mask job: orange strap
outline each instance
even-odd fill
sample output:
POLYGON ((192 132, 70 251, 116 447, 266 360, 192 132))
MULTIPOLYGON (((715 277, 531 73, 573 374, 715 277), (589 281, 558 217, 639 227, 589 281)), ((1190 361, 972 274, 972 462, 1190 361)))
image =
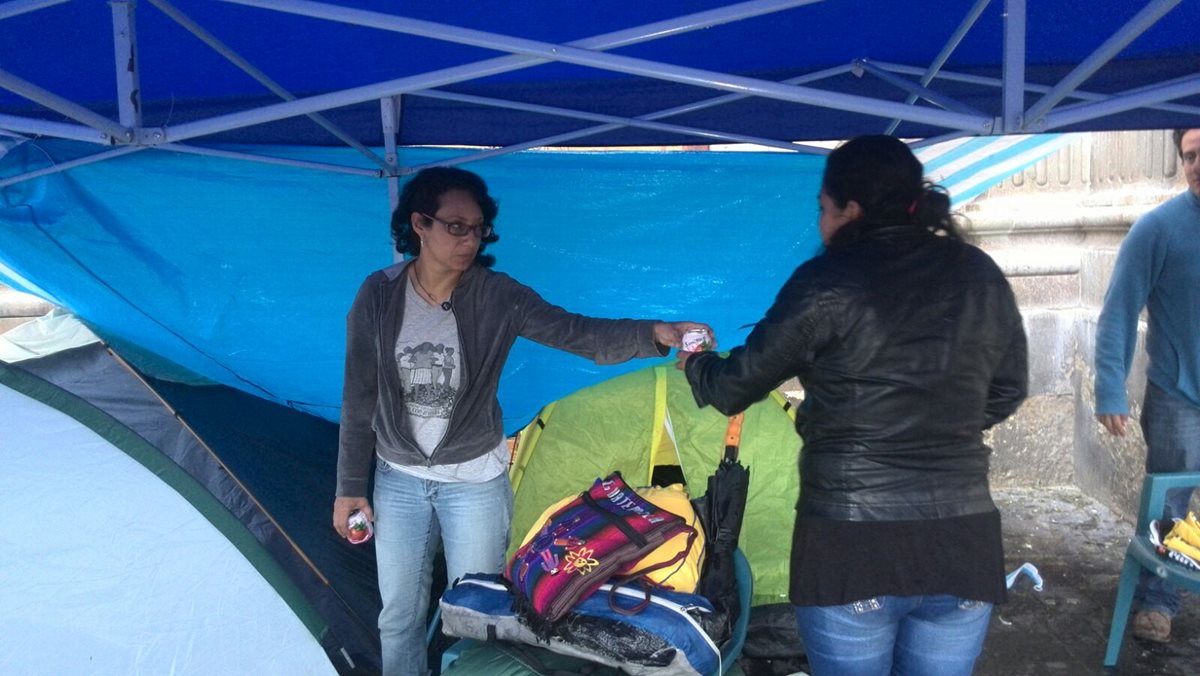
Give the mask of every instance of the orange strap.
POLYGON ((740 413, 729 417, 725 440, 725 458, 729 460, 736 460, 741 437, 744 418, 744 413, 740 413))

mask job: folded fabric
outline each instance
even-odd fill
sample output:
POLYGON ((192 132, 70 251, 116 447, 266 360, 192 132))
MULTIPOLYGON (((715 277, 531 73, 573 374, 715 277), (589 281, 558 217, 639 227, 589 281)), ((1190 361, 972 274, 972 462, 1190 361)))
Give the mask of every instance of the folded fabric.
MULTIPOLYGON (((505 641, 541 647, 555 652, 618 668, 626 673, 642 676, 690 676, 720 673, 721 651, 705 629, 713 613, 712 605, 700 595, 653 589, 650 604, 638 614, 628 615, 612 610, 607 593, 594 594, 573 607, 544 637, 533 630, 513 608, 514 597, 502 578, 493 575, 468 574, 443 594, 440 603, 443 632, 448 635, 484 641, 505 641)), ((630 589, 619 589, 614 592, 622 604, 641 603, 642 591, 630 589)), ((600 587, 601 592, 610 591, 611 584, 600 587)))

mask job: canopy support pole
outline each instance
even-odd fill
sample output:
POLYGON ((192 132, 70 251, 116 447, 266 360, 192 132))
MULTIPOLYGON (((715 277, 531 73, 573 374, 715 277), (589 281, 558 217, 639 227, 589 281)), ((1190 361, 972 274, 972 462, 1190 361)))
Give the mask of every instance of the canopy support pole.
POLYGON ((883 81, 901 90, 909 93, 911 97, 922 98, 944 109, 981 117, 985 117, 984 113, 931 90, 926 87, 906 80, 876 66, 867 59, 855 59, 853 66, 855 69, 871 74, 883 81))
POLYGON ((1087 103, 1061 108, 1045 115, 1040 126, 1044 129, 1054 129, 1093 119, 1143 107, 1150 103, 1155 103, 1200 94, 1200 75, 1178 79, 1121 93, 1102 101, 1087 103))
POLYGON ((566 109, 557 107, 503 100, 493 98, 434 90, 413 92, 417 96, 517 110, 590 121, 615 124, 621 127, 632 127, 687 135, 712 140, 756 144, 783 150, 794 151, 800 147, 795 144, 761 137, 716 131, 701 128, 642 120, 617 116, 566 109))
POLYGON ((0 129, 20 134, 25 134, 75 140, 105 145, 110 145, 110 137, 105 133, 90 127, 60 122, 0 114, 0 129))
POLYGON ((1083 82, 1119 53, 1125 47, 1177 5, 1182 0, 1151 0, 1148 4, 1057 84, 1029 109, 1025 114, 1026 126, 1039 130, 1046 128, 1042 119, 1051 109, 1083 82))
MULTIPOLYGON (((951 129, 961 129, 983 134, 990 133, 995 120, 950 111, 922 108, 860 96, 787 85, 746 77, 681 66, 675 66, 632 57, 608 54, 567 44, 563 45, 513 37, 408 18, 302 0, 220 0, 228 2, 403 33, 567 63, 707 88, 758 95, 767 98, 881 117, 893 117, 951 129)), ((220 117, 206 121, 182 126, 184 133, 193 135, 204 124, 220 126, 220 117)), ((280 119, 279 106, 270 106, 254 112, 272 119, 280 119)), ((345 94, 339 92, 332 96, 344 105, 361 101, 346 99, 345 94)), ((291 115, 307 112, 307 105, 298 107, 291 115)), ((312 102, 326 97, 314 97, 306 101, 312 102)), ((281 106, 292 106, 303 102, 298 101, 281 106)), ((441 82, 423 88, 445 84, 441 82)))
POLYGON ((138 146, 126 145, 92 155, 61 163, 8 178, 0 179, 0 188, 48 175, 58 173, 97 162, 110 159, 146 149, 146 146, 138 146))
MULTIPOLYGON (((430 166, 451 166, 534 148, 561 144, 569 141, 623 128, 623 124, 605 124, 579 130, 510 145, 502 148, 489 149, 468 155, 436 161, 407 169, 413 171, 430 166)), ((749 95, 727 94, 706 100, 690 103, 640 116, 634 119, 645 120, 655 120, 705 109, 745 99, 749 95)), ((850 70, 850 65, 845 65, 823 70, 783 81, 787 84, 798 84, 815 81, 842 74, 850 70)), ((821 147, 797 145, 790 150, 827 156, 829 150, 821 147)))
POLYGON ((1024 127, 1025 90, 1026 29, 1027 25, 1026 0, 1005 0, 1005 8, 1003 24, 1002 97, 1001 123, 1003 132, 1012 133, 1020 130, 1024 127))
POLYGON ((373 177, 379 177, 382 173, 378 170, 285 158, 279 158, 252 153, 248 153, 174 143, 168 143, 148 147, 155 149, 202 156, 216 157, 220 158, 296 168, 317 170, 334 173, 373 177))
POLYGON ((11 1, 0 4, 0 20, 6 19, 11 17, 67 2, 69 0, 9 0, 11 1))
MULTIPOLYGON (((151 4, 239 69, 261 84, 274 94, 285 101, 294 101, 296 97, 207 30, 165 0, 146 0, 151 4)), ((317 113, 311 113, 306 116, 348 146, 354 149, 377 165, 386 172, 391 169, 387 162, 325 117, 317 113)))
MULTIPOLYGON (((936 75, 976 22, 991 0, 978 0, 968 13, 934 60, 922 75, 920 81, 920 87, 928 87, 936 75)), ((888 135, 894 134, 902 120, 893 119, 884 133, 888 135)), ((907 97, 905 103, 910 106, 915 103, 919 97, 915 92, 907 97)))
MULTIPOLYGON (((997 78, 959 73, 951 71, 940 71, 935 78, 996 88, 1003 87, 1003 81, 997 78)), ((1170 103, 1159 103, 1145 106, 1150 109, 1196 115, 1200 115, 1200 106, 1193 106, 1170 103)), ((901 74, 919 75, 922 71, 912 66, 887 62, 874 62, 876 66, 901 74)), ((1107 101, 1113 95, 1105 95, 1077 89, 1067 97, 1084 101, 1107 101)), ((1023 91, 1037 93, 1049 92, 1052 87, 1026 82, 1023 91)), ((1177 81, 1175 79, 1147 86, 1157 86, 1177 81)), ((1127 91, 1127 93, 1140 92, 1140 88, 1127 91)))
MULTIPOLYGON (((374 84, 216 117, 176 126, 171 133, 172 140, 180 140, 287 118, 319 110, 465 81, 540 65, 549 61, 525 56, 509 55, 374 84)), ((611 49, 643 42, 813 2, 819 0, 752 0, 725 8, 720 17, 711 11, 697 13, 592 37, 571 44, 597 49, 611 49)))
POLYGON ((110 9, 111 7, 116 81, 116 99, 120 125, 132 130, 135 139, 142 125, 142 112, 134 3, 130 0, 109 0, 110 9))
MULTIPOLYGON (((382 131, 385 148, 385 159, 390 167, 386 177, 389 205, 389 215, 395 211, 399 203, 398 155, 397 140, 402 102, 401 96, 380 98, 382 131)), ((394 263, 403 260, 403 256, 393 247, 392 253, 394 263)))
POLYGON ((4 70, 0 70, 0 87, 32 101, 99 131, 112 142, 127 142, 133 140, 132 131, 111 120, 65 98, 43 89, 4 70))

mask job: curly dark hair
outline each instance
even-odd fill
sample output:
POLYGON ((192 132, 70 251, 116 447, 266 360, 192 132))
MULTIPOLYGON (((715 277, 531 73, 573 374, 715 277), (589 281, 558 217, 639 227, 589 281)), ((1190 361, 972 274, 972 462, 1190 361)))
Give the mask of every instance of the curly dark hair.
MULTIPOLYGON (((420 238, 411 227, 411 214, 435 214, 439 208, 441 196, 452 190, 463 190, 471 195, 483 214, 483 223, 494 227, 494 221, 498 213, 498 203, 488 192, 487 185, 478 174, 455 167, 430 167, 417 172, 402 188, 398 205, 391 217, 391 229, 396 252, 419 257, 421 248, 420 238)), ((476 262, 483 267, 491 267, 495 262, 495 257, 484 253, 486 246, 497 241, 499 237, 493 230, 492 234, 481 240, 476 262)))
POLYGON ((950 209, 951 203, 946 190, 923 179, 923 167, 907 145, 890 135, 859 136, 839 146, 828 155, 821 189, 842 209, 852 200, 862 208, 863 216, 839 229, 832 238, 831 246, 843 245, 857 239, 875 227, 909 223, 942 235, 962 239, 961 231, 950 209))

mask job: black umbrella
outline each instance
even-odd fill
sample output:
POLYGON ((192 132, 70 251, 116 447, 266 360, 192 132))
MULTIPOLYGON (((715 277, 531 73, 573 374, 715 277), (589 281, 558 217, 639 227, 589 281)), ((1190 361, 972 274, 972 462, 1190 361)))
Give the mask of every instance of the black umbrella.
POLYGON ((717 611, 726 614, 730 628, 736 623, 740 607, 734 567, 734 552, 737 548, 745 510, 750 475, 748 469, 739 462, 738 455, 743 419, 743 413, 730 417, 727 430, 724 454, 715 471, 707 480, 707 489, 704 495, 692 501, 705 532, 707 553, 696 591, 709 599, 717 611))

